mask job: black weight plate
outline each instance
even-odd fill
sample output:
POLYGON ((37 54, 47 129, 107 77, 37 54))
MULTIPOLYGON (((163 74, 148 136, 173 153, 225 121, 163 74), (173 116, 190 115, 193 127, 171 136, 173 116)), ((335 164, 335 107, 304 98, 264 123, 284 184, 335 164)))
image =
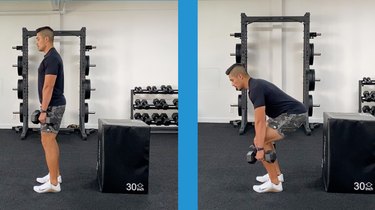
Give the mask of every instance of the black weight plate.
POLYGON ((19 111, 20 119, 21 124, 23 121, 23 103, 20 103, 19 111))
POLYGON ((23 81, 25 80, 19 79, 17 83, 17 91, 18 99, 23 99, 23 93, 24 83, 23 81))
POLYGON ((236 63, 241 63, 241 44, 236 44, 236 63))
POLYGON ((89 110, 88 103, 85 103, 84 107, 85 105, 84 110, 84 122, 87 123, 88 122, 89 114, 89 110))
POLYGON ((309 58, 309 64, 312 65, 313 65, 314 59, 314 44, 309 44, 310 51, 309 58))
POLYGON ((315 89, 315 70, 313 69, 311 69, 307 71, 307 76, 306 74, 308 81, 309 87, 309 91, 314 91, 315 89))
POLYGON ((309 105, 308 110, 308 116, 312 116, 313 112, 313 99, 312 95, 309 95, 308 104, 309 105))
POLYGON ((85 99, 90 99, 91 95, 91 81, 88 79, 87 79, 83 81, 83 87, 84 91, 85 99))
POLYGON ((238 115, 241 116, 242 116, 242 95, 238 95, 238 115))
POLYGON ((17 65, 18 75, 21 76, 22 76, 22 56, 18 56, 17 59, 17 65))
POLYGON ((85 74, 86 76, 89 75, 90 61, 90 57, 89 56, 85 56, 85 64, 86 62, 85 67, 85 74))

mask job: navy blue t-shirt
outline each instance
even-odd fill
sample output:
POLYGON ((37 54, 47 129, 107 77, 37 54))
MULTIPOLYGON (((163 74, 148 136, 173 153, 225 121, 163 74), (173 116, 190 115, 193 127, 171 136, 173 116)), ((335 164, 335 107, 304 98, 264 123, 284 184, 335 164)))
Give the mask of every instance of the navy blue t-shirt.
POLYGON ((299 114, 307 112, 305 105, 292 97, 288 95, 280 89, 275 85, 267 81, 260 79, 250 78, 249 83, 249 97, 252 103, 253 103, 254 109, 258 107, 265 106, 266 115, 272 118, 275 118, 284 113, 291 114, 299 114))
POLYGON ((48 106, 57 106, 64 105, 66 104, 66 100, 64 96, 64 78, 63 63, 61 58, 59 54, 56 50, 55 48, 51 48, 45 56, 38 69, 38 90, 40 103, 42 103, 42 92, 44 84, 45 76, 46 75, 57 75, 50 103, 48 106))

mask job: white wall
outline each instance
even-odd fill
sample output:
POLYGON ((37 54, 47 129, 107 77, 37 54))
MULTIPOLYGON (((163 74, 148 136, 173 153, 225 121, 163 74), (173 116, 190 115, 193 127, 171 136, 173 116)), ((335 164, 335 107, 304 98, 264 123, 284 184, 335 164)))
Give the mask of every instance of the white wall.
MULTIPOLYGON (((316 91, 312 92, 314 103, 321 104, 320 108, 315 109, 310 121, 315 122, 322 122, 322 113, 334 111, 341 112, 358 112, 358 80, 365 76, 375 77, 372 62, 372 50, 375 46, 373 22, 375 15, 372 10, 375 5, 374 1, 363 1, 359 2, 347 1, 329 1, 317 0, 313 1, 283 0, 249 0, 243 1, 199 0, 199 37, 199 58, 198 73, 199 77, 198 110, 198 121, 203 122, 227 122, 234 119, 239 119, 236 109, 230 109, 230 104, 236 104, 238 92, 234 90, 224 72, 236 60, 228 54, 234 51, 235 44, 241 41, 228 35, 234 32, 240 32, 240 13, 244 12, 249 16, 264 16, 279 15, 302 16, 307 12, 311 12, 311 20, 310 29, 324 34, 311 41, 315 43, 315 51, 323 53, 321 57, 315 57, 313 68, 316 72, 316 77, 323 81, 316 83, 316 91)), ((249 24, 248 31, 248 69, 252 76, 272 81, 295 98, 302 100, 302 63, 303 25, 298 23, 285 23, 281 24, 263 23, 249 24)), ((250 102, 249 109, 250 122, 253 118, 252 107, 250 102)))
MULTIPOLYGON (((87 28, 87 44, 96 46, 98 48, 89 52, 91 64, 96 64, 96 68, 90 68, 91 87, 96 89, 88 100, 90 111, 95 111, 96 115, 90 115, 87 127, 97 127, 98 118, 130 118, 130 90, 136 86, 140 86, 169 84, 177 88, 178 69, 177 53, 178 49, 177 18, 177 2, 169 1, 131 1, 123 2, 76 1, 68 3, 64 14, 53 13, 47 14, 41 12, 37 14, 27 10, 24 15, 19 13, 9 14, 0 12, 0 23, 3 29, 0 37, 1 55, 0 94, 1 98, 0 121, 0 128, 9 128, 16 125, 20 125, 18 115, 13 115, 11 111, 17 111, 21 100, 17 99, 16 92, 11 90, 16 84, 18 77, 16 69, 12 67, 21 51, 12 50, 11 46, 21 45, 22 36, 21 29, 25 27, 30 30, 34 30, 40 26, 49 25, 56 30, 80 30, 82 26, 87 28)), ((79 97, 79 37, 56 37, 55 45, 63 58, 65 75, 65 95, 67 99, 67 107, 62 126, 79 123, 78 117, 79 97)), ((44 56, 35 48, 35 38, 30 38, 29 43, 29 76, 30 96, 29 113, 38 107, 36 83, 37 67, 44 56)), ((50 2, 40 2, 38 3, 23 3, 19 11, 39 3, 41 7, 49 8, 50 2)), ((15 6, 7 2, 6 7, 15 6)), ((0 6, 3 11, 7 8, 0 6)))

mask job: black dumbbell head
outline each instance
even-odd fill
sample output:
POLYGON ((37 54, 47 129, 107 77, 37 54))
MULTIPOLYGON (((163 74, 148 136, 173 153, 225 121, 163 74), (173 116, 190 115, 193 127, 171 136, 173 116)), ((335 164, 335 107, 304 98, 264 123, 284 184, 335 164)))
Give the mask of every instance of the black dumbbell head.
POLYGON ((39 117, 41 112, 39 111, 41 110, 36 110, 31 114, 31 118, 30 116, 31 120, 31 122, 34 124, 39 124, 39 117))
POLYGON ((366 105, 362 107, 363 114, 364 113, 369 113, 371 109, 370 108, 370 107, 366 105))
POLYGON ((160 118, 160 115, 157 113, 153 113, 151 116, 151 118, 155 120, 155 119, 160 118))
POLYGON ((143 113, 142 116, 142 118, 150 118, 149 114, 147 113, 143 113))
POLYGON ((258 160, 254 157, 256 157, 256 153, 257 151, 254 145, 250 145, 249 150, 249 151, 246 156, 247 161, 249 164, 253 164, 258 160))
POLYGON ((142 117, 143 116, 139 113, 135 113, 134 115, 134 119, 141 119, 142 117))

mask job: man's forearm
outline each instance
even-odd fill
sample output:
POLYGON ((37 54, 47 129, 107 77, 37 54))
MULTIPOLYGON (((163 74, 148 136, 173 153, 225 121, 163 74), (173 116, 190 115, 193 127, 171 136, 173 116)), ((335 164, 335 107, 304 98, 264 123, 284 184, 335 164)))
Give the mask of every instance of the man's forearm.
POLYGON ((42 100, 41 109, 43 110, 47 110, 48 107, 51 100, 53 91, 53 87, 48 86, 44 86, 43 88, 42 95, 42 100))

